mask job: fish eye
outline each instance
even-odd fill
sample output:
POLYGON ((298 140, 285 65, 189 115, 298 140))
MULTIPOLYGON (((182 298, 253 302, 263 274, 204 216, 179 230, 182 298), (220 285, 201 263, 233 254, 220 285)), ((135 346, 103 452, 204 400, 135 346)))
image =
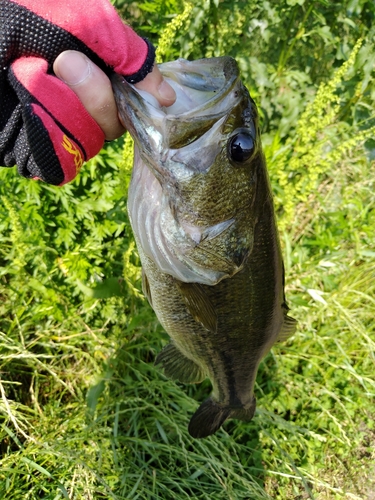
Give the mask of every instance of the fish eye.
POLYGON ((228 152, 231 159, 236 162, 239 163, 245 162, 247 160, 253 155, 255 148, 255 141, 253 137, 249 132, 245 131, 241 131, 232 137, 228 145, 228 152))

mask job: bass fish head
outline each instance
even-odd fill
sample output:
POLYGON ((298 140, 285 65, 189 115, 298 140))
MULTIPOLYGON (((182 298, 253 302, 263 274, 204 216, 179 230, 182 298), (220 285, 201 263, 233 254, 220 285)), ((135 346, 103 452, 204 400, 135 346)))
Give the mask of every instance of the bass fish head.
POLYGON ((113 76, 112 83, 121 118, 134 139, 136 148, 133 178, 129 196, 129 213, 137 241, 147 256, 157 263, 160 269, 182 281, 213 285, 239 271, 251 250, 257 210, 253 209, 259 169, 264 170, 265 164, 261 148, 256 106, 240 80, 238 67, 234 59, 226 57, 188 61, 181 59, 158 66, 164 77, 176 91, 177 102, 169 108, 161 108, 152 97, 143 92, 139 92, 117 75, 113 76))

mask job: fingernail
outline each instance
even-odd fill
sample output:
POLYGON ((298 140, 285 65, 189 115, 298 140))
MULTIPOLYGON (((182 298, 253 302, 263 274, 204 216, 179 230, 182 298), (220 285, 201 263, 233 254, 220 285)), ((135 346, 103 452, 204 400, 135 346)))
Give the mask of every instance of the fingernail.
POLYGON ((55 67, 55 74, 62 80, 70 86, 78 85, 87 79, 91 72, 91 64, 89 59, 81 53, 74 51, 67 51, 62 53, 56 61, 55 67))
POLYGON ((159 86, 158 89, 159 96, 166 101, 173 102, 176 100, 176 94, 173 88, 164 80, 163 80, 159 86))

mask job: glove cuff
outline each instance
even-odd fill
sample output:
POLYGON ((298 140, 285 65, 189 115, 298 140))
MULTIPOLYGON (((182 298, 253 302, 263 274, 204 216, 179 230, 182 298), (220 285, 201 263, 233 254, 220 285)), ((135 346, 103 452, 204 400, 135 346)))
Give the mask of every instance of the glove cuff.
POLYGON ((151 42, 146 38, 142 38, 146 43, 148 47, 148 52, 145 60, 140 70, 132 75, 126 76, 124 78, 127 82, 131 84, 135 84, 141 81, 152 71, 155 61, 155 49, 151 42))

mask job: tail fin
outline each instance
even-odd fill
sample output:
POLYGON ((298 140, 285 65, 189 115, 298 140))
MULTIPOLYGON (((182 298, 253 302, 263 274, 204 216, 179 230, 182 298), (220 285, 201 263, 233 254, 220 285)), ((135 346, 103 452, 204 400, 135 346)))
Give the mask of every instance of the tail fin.
POLYGON ((214 434, 228 418, 237 418, 246 421, 251 420, 255 412, 256 402, 255 397, 250 409, 238 408, 232 408, 229 406, 220 405, 211 398, 207 398, 201 405, 190 420, 188 430, 191 436, 195 438, 202 438, 214 434))

